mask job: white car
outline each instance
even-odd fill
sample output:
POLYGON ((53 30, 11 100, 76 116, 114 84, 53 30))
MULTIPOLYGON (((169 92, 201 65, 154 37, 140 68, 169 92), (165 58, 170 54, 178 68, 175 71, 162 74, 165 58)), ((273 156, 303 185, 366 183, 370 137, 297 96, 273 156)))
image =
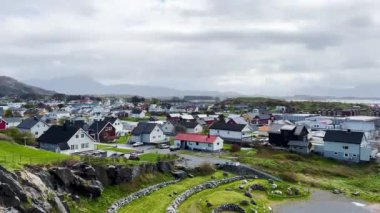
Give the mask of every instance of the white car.
POLYGON ((137 142, 132 145, 134 147, 142 146, 144 144, 141 142, 137 142))

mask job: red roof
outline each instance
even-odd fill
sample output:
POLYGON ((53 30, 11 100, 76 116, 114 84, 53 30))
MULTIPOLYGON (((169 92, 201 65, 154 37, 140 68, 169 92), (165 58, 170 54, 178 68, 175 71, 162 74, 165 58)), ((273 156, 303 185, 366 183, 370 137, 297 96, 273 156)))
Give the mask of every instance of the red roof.
POLYGON ((181 133, 177 135, 175 139, 178 140, 188 141, 192 142, 209 143, 214 143, 218 137, 219 136, 215 136, 209 135, 211 136, 201 134, 189 133, 181 133))

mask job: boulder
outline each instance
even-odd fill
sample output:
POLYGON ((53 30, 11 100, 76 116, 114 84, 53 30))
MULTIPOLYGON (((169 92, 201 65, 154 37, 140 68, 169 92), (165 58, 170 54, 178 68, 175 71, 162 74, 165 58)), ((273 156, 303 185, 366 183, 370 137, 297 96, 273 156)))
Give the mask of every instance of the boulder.
POLYGON ((254 184, 250 187, 252 190, 265 191, 266 191, 266 187, 262 185, 258 184, 254 184))
POLYGON ((211 176, 211 180, 212 178, 213 180, 218 178, 215 177, 217 176, 212 175, 214 176, 211 176))
POLYGON ((276 191, 272 191, 272 193, 278 195, 282 195, 283 193, 283 192, 279 190, 274 190, 276 191))
POLYGON ((252 198, 253 197, 251 193, 248 191, 247 191, 243 194, 247 197, 252 198))
POLYGON ((6 207, 10 207, 19 208, 21 204, 20 198, 19 198, 14 190, 9 184, 5 183, 0 183, 0 204, 4 205, 6 207))
POLYGON ((54 168, 51 170, 50 170, 53 175, 65 186, 69 186, 73 184, 76 178, 71 170, 67 168, 60 167, 58 168, 54 168))
POLYGON ((339 189, 334 189, 333 192, 335 194, 342 194, 343 192, 339 189))
POLYGON ((174 177, 178 179, 183 179, 187 177, 188 176, 186 171, 180 170, 176 170, 171 172, 174 177))
POLYGON ((194 175, 193 175, 189 173, 188 176, 190 178, 194 178, 194 175))
POLYGON ((360 196, 360 192, 357 191, 357 192, 352 193, 353 196, 360 196))
POLYGON ((226 177, 230 175, 226 172, 223 172, 223 176, 226 177))
POLYGON ((252 199, 251 202, 252 205, 257 205, 257 202, 256 201, 252 199))
POLYGON ((25 202, 27 201, 27 197, 22 187, 18 181, 17 180, 17 176, 14 174, 10 172, 8 172, 5 168, 0 165, 0 183, 3 183, 7 185, 2 187, 7 187, 7 186, 16 194, 18 198, 21 202, 25 202))
POLYGON ((271 185, 272 189, 277 189, 278 188, 277 184, 273 184, 271 185))
POLYGON ((274 184, 274 180, 272 179, 268 179, 268 183, 270 184, 274 184))
POLYGON ((206 201, 206 207, 212 207, 213 206, 212 203, 211 203, 208 201, 206 201))
POLYGON ((245 200, 244 200, 240 202, 240 205, 243 206, 247 206, 251 203, 249 201, 245 200))
POLYGON ((226 188, 225 191, 233 191, 233 189, 231 188, 226 188))
POLYGON ((243 180, 242 183, 242 184, 246 185, 244 184, 248 184, 248 181, 247 180, 243 180))

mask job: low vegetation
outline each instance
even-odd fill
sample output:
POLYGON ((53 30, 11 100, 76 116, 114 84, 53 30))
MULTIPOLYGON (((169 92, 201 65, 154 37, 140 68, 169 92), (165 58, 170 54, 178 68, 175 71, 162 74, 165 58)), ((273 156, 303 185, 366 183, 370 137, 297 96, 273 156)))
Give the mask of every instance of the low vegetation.
POLYGON ((25 165, 47 165, 51 164, 60 163, 66 160, 75 158, 76 157, 56 153, 48 151, 41 150, 27 146, 20 145, 16 143, 7 141, 0 141, 0 164, 6 168, 12 170, 17 169, 21 169, 25 165))
POLYGON ((22 132, 20 131, 16 128, 7 128, 9 129, 2 130, 1 129, 0 134, 2 134, 9 137, 9 140, 15 142, 19 144, 25 145, 36 145, 36 141, 33 135, 29 132, 22 132))
POLYGON ((118 185, 105 187, 105 189, 101 197, 94 199, 87 198, 83 198, 78 202, 73 201, 70 197, 67 198, 70 209, 71 212, 76 213, 99 212, 106 212, 107 208, 108 208, 116 201, 128 195, 146 187, 157 184, 163 182, 168 181, 174 178, 171 176, 160 173, 152 173, 150 174, 146 174, 141 176, 135 180, 125 184, 118 185))
MULTIPOLYGON (((254 184, 258 184, 265 187, 267 191, 252 191, 253 199, 256 203, 256 205, 252 205, 250 202, 248 206, 242 206, 247 212, 252 212, 252 208, 261 213, 270 212, 269 207, 275 204, 279 201, 287 199, 295 199, 306 198, 310 194, 308 191, 300 189, 301 194, 297 196, 282 194, 284 195, 276 195, 272 193, 271 185, 265 180, 259 179, 255 180, 251 180, 246 184, 242 185, 242 181, 237 181, 229 184, 223 185, 213 189, 209 189, 196 194, 192 196, 181 205, 178 212, 185 213, 206 213, 210 212, 215 208, 223 204, 235 204, 240 205, 243 200, 250 201, 251 199, 244 195, 248 187, 254 184), (245 187, 242 189, 238 188, 241 186, 245 187), (207 205, 209 202, 209 206, 207 205)), ((286 183, 282 182, 283 183, 275 183, 279 186, 276 190, 280 190, 284 192, 289 188, 295 187, 286 183)))
POLYGON ((380 164, 374 163, 348 164, 329 159, 316 155, 303 156, 285 151, 274 150, 267 148, 259 148, 250 150, 242 150, 236 153, 224 153, 222 157, 236 160, 242 163, 248 164, 253 167, 258 168, 278 176, 287 181, 295 183, 301 183, 320 188, 329 190, 338 189, 343 190, 348 196, 356 192, 360 192, 360 198, 369 201, 376 202, 380 202, 380 164))
POLYGON ((99 149, 107 151, 112 151, 126 154, 135 152, 135 150, 131 149, 119 148, 118 149, 116 145, 108 145, 98 144, 97 147, 97 149, 99 149))
MULTIPOLYGON (((131 203, 127 206, 123 208, 119 211, 120 213, 137 212, 161 213, 166 211, 166 209, 176 197, 176 193, 178 195, 189 189, 202 183, 211 180, 211 175, 204 176, 198 176, 193 178, 189 178, 184 180, 180 182, 161 189, 153 193, 148 196, 142 198, 131 203)), ((220 179, 224 178, 222 172, 216 172, 214 175, 216 178, 220 179)))

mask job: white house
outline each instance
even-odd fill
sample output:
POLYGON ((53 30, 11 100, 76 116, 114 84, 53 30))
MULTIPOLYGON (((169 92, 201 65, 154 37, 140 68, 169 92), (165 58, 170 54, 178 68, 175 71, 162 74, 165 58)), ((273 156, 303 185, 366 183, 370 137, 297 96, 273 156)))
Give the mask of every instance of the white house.
POLYGON ((239 124, 231 124, 219 122, 216 122, 209 127, 210 131, 210 135, 213 135, 218 136, 225 140, 233 142, 235 142, 250 141, 251 139, 252 130, 249 125, 239 124))
POLYGON ((161 143, 166 141, 166 137, 164 133, 161 129, 158 124, 154 123, 150 123, 140 122, 136 128, 135 127, 131 133, 131 136, 132 134, 131 141, 132 143, 136 142, 151 143, 161 143))
POLYGON ((175 146, 181 149, 199 150, 204 151, 212 151, 210 152, 220 151, 223 147, 223 139, 217 136, 205 135, 201 134, 189 133, 181 133, 176 136, 175 141, 175 146))
POLYGON ((192 121, 181 121, 180 123, 179 121, 177 125, 184 127, 186 131, 184 132, 189 133, 201 133, 203 131, 203 127, 199 123, 192 121))
POLYGON ((36 140, 39 142, 40 148, 46 150, 66 154, 70 154, 75 153, 95 150, 96 148, 95 142, 93 138, 85 131, 83 129, 72 126, 65 125, 61 126, 53 125, 43 134, 36 140))
POLYGON ((175 135, 175 126, 170 122, 165 122, 165 123, 161 125, 161 128, 165 135, 175 135))
POLYGON ((9 118, 3 118, 6 120, 7 124, 7 128, 17 127, 22 121, 22 118, 20 117, 11 117, 9 118))
POLYGON ((145 116, 145 112, 143 110, 139 109, 133 109, 131 112, 130 117, 135 118, 144 118, 145 116))
POLYGON ((35 118, 29 118, 24 120, 16 127, 22 132, 29 132, 37 138, 38 138, 45 132, 49 129, 49 126, 44 122, 35 118))
POLYGON ((339 160, 354 162, 365 161, 369 161, 372 156, 373 158, 376 152, 370 147, 364 132, 359 132, 348 130, 349 131, 341 130, 327 130, 324 139, 324 156, 329 158, 333 158, 339 160))
POLYGON ((365 132, 366 136, 368 140, 373 140, 379 137, 380 117, 364 116, 350 116, 352 117, 347 117, 343 123, 342 124, 342 129, 346 130, 359 131, 365 132))

